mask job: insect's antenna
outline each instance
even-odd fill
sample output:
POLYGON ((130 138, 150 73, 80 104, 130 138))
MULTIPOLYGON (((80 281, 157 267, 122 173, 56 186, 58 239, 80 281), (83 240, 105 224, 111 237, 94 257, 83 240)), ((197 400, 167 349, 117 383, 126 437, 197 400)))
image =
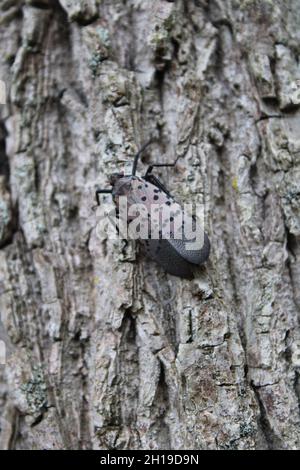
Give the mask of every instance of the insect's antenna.
POLYGON ((137 167, 138 160, 140 156, 149 144, 150 145, 153 141, 153 139, 152 139, 147 142, 147 143, 143 145, 136 155, 135 155, 132 168, 132 176, 135 176, 137 167))

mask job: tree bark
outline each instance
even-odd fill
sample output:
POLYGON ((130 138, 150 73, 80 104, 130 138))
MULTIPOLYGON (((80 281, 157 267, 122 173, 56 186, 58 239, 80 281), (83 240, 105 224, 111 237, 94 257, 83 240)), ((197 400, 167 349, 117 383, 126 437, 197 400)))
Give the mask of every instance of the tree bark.
POLYGON ((299 384, 300 350, 299 317, 300 293, 300 135, 299 2, 295 0, 193 0, 179 1, 152 0, 47 0, 33 1, 2 0, 0 23, 0 78, 6 86, 6 104, 0 104, 0 339, 3 363, 0 367, 1 448, 23 449, 300 449, 299 384), (96 184, 108 188, 107 175, 131 165, 134 154, 152 135, 157 138, 138 167, 142 173, 149 162, 172 162, 178 157, 178 169, 160 172, 163 180, 178 201, 205 203, 206 224, 212 246, 210 260, 192 282, 166 275, 157 265, 143 257, 136 246, 97 238, 97 218, 92 209, 96 184))

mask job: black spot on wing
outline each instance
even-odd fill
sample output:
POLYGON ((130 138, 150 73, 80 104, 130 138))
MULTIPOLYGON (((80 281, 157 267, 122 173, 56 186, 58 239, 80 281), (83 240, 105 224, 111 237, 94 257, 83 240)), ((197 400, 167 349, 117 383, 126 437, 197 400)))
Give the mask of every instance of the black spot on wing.
MULTIPOLYGON (((168 199, 167 195, 153 184, 149 182, 146 183, 145 180, 141 179, 135 187, 135 190, 131 192, 132 201, 130 200, 129 204, 138 203, 142 203, 146 206, 149 213, 153 210, 152 204, 156 204, 161 205, 165 204, 168 199)), ((169 204, 171 205, 171 201, 169 204)))

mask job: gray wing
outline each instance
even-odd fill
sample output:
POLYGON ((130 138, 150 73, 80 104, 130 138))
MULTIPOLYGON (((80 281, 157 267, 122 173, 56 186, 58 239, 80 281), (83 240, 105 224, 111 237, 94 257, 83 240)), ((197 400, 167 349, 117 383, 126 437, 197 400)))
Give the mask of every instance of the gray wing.
POLYGON ((188 279, 193 279, 193 275, 192 264, 185 260, 178 252, 169 242, 171 240, 162 239, 160 240, 140 240, 141 244, 145 247, 145 250, 149 257, 155 261, 167 272, 172 275, 188 279))
POLYGON ((184 238, 182 239, 171 239, 167 240, 182 257, 189 262, 198 265, 202 264, 208 259, 210 251, 210 243, 207 235, 204 231, 202 237, 203 241, 203 244, 201 248, 197 250, 189 250, 188 248, 190 241, 184 238))
MULTIPOLYGON (((171 262, 171 255, 176 261, 176 265, 182 264, 182 270, 187 273, 191 270, 189 263, 197 265, 204 263, 208 258, 210 250, 210 243, 207 234, 199 227, 202 237, 200 238, 203 243, 202 247, 196 250, 188 250, 189 242, 193 241, 184 237, 184 232, 182 238, 172 238, 157 240, 148 240, 148 244, 151 257, 163 266, 169 273, 171 268, 167 269, 171 262), (161 247, 159 257, 156 253, 157 247, 161 247), (165 257, 162 253, 166 253, 165 257)), ((139 202, 143 202, 150 213, 152 204, 156 204, 164 206, 169 210, 165 218, 161 222, 160 230, 162 230, 165 223, 170 221, 170 234, 174 233, 177 218, 178 226, 182 225, 181 221, 185 220, 183 209, 170 197, 151 183, 139 177, 135 177, 131 182, 133 191, 129 192, 129 204, 139 202)), ((189 217, 185 223, 194 225, 190 228, 195 228, 195 219, 189 217)), ((181 269, 173 267, 173 271, 181 269)), ((188 277, 183 275, 181 277, 188 277)))

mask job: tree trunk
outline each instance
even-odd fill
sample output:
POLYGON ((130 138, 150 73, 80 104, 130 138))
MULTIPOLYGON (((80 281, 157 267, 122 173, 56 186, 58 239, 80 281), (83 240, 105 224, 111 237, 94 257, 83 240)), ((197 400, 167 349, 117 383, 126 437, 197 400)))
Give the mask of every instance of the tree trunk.
POLYGON ((1 361, 0 372, 1 448, 26 449, 300 449, 299 384, 300 350, 299 317, 300 293, 300 137, 299 0, 175 0, 72 0, 2 0, 0 24, 0 73, 2 95, 0 137, 0 340, 1 361), (138 169, 142 173, 150 162, 171 162, 178 158, 178 170, 163 170, 159 175, 179 202, 205 202, 205 224, 212 247, 209 261, 192 282, 171 276, 143 257, 136 246, 97 238, 97 215, 93 211, 95 186, 108 187, 107 176, 131 164, 134 153, 153 135, 158 140, 147 151, 138 169))

